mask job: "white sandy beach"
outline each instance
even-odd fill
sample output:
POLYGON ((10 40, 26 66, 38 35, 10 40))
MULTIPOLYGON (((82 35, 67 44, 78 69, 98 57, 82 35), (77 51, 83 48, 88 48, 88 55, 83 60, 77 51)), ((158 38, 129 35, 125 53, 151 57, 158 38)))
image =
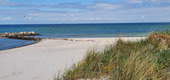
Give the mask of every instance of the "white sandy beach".
MULTIPOLYGON (((41 42, 35 44, 17 48, 1 51, 0 52, 0 80, 53 80, 56 74, 57 76, 59 71, 60 71, 61 75, 64 71, 66 67, 67 68, 71 67, 72 64, 82 60, 86 54, 87 50, 95 47, 96 48, 99 50, 104 48, 105 45, 111 44, 116 42, 118 38, 73 38, 72 37, 73 41, 59 40, 46 39, 41 41, 41 42), (92 41, 87 41, 87 40, 91 40, 92 41)), ((123 40, 128 41, 126 40, 133 41, 142 39, 145 37, 124 37, 123 40)))

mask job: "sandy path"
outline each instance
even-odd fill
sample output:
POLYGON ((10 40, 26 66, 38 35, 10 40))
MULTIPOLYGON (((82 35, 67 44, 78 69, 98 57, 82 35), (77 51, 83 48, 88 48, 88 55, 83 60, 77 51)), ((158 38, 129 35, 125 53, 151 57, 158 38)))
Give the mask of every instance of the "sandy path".
MULTIPOLYGON (((62 74, 65 68, 69 68, 72 64, 81 60, 82 60, 86 53, 88 49, 92 47, 97 45, 99 49, 100 48, 103 48, 105 45, 110 44, 115 42, 118 38, 75 38, 72 40, 95 40, 95 42, 89 41, 75 41, 55 40, 48 40, 50 39, 44 40, 36 44, 31 45, 23 47, 12 49, 1 51, 0 52, 0 80, 53 80, 55 75, 56 74, 60 71, 62 74)), ((137 38, 122 38, 125 40, 137 40, 142 39, 139 37, 137 38)))

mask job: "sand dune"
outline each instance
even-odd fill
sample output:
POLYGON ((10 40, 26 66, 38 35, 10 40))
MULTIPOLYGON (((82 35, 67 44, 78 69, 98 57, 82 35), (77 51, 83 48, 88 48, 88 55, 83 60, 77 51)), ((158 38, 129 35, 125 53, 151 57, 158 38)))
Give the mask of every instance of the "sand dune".
MULTIPOLYGON (((46 39, 41 41, 41 42, 31 45, 18 48, 11 49, 2 51, 0 51, 0 80, 53 80, 55 75, 59 74, 57 73, 59 72, 62 74, 66 68, 69 68, 72 64, 82 60, 86 53, 88 49, 97 48, 98 50, 102 50, 103 49, 105 45, 111 44, 116 42, 118 38, 73 38, 72 37, 73 41, 60 40, 56 40, 46 39), (87 40, 91 40, 92 41, 87 41, 87 40)), ((133 41, 135 41, 141 39, 145 37, 129 37, 123 38, 122 39, 126 41, 128 40, 133 41)))

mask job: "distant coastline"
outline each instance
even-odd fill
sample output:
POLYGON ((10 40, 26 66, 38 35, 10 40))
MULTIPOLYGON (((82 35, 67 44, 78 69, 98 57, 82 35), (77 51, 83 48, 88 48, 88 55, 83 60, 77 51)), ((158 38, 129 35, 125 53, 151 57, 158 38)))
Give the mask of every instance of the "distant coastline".
POLYGON ((39 24, 40 23, 32 24, 25 24, 27 23, 23 24, 0 24, 1 25, 69 25, 74 24, 72 25, 79 24, 158 24, 163 23, 164 24, 168 23, 169 25, 170 22, 122 22, 118 23, 52 23, 48 24, 50 23, 46 24, 48 23, 41 24, 43 23, 39 24))

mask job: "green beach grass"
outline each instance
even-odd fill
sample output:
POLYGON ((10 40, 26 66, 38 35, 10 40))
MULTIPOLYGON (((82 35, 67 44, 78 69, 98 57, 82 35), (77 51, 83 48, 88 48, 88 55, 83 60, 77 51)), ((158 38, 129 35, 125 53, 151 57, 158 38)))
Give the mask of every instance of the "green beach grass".
POLYGON ((86 56, 84 60, 75 64, 62 75, 62 78, 57 78, 54 80, 65 80, 90 79, 94 80, 98 79, 105 80, 166 80, 170 79, 170 31, 167 29, 166 31, 158 32, 154 32, 149 35, 146 39, 139 41, 132 42, 128 41, 126 42, 119 39, 116 44, 110 45, 111 46, 105 48, 104 52, 97 52, 94 50, 88 51, 86 56))

